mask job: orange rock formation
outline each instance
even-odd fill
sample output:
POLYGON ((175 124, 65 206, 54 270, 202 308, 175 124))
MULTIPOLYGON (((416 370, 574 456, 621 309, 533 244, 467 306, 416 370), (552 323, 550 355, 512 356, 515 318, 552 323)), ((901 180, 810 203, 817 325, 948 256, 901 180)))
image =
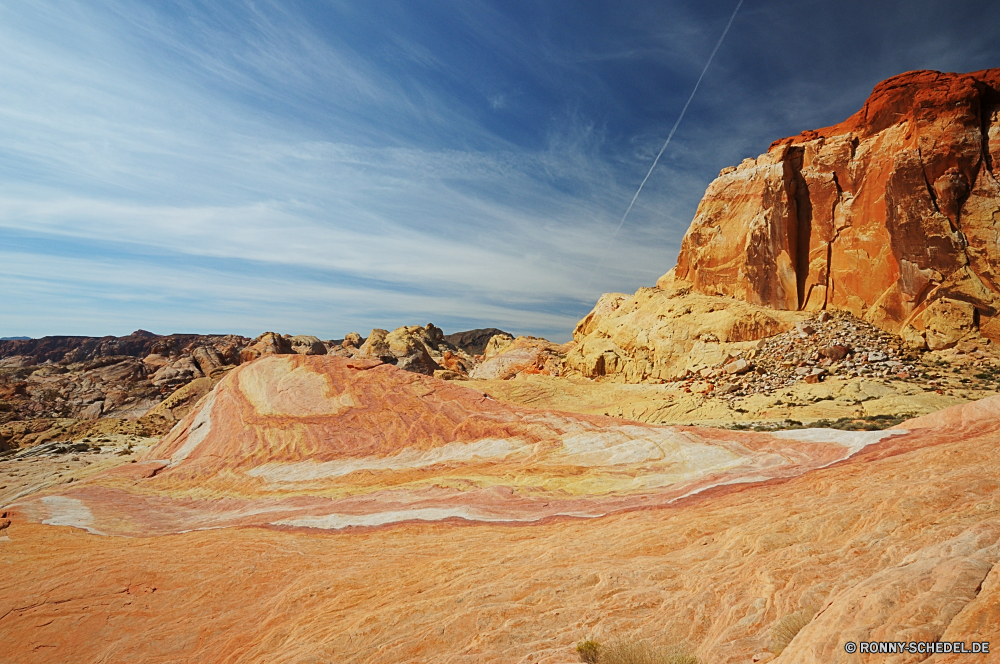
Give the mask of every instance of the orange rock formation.
MULTIPOLYGON (((326 356, 268 356, 232 371, 144 460, 33 495, 2 509, 0 561, 10 573, 0 576, 0 640, 5 660, 24 662, 327 662, 506 662, 567 663, 578 640, 626 633, 688 645, 703 661, 722 664, 776 659, 770 630, 789 614, 805 615, 808 623, 776 660, 782 663, 889 661, 845 654, 844 640, 954 640, 999 642, 1000 464, 995 453, 1000 397, 906 423, 900 431, 856 433, 815 430, 767 434, 649 426, 612 419, 524 409, 492 401, 467 388, 377 363, 326 356)), ((937 655, 931 662, 965 661, 937 655)))
POLYGON ((947 346, 979 326, 985 336, 1000 340, 1000 250, 996 241, 1000 226, 1000 68, 965 74, 919 71, 902 74, 878 84, 862 109, 841 124, 776 141, 764 155, 723 170, 707 190, 682 244, 677 265, 665 282, 688 281, 696 293, 737 297, 749 303, 787 310, 844 309, 932 349, 947 346))
POLYGON ((838 461, 889 434, 880 432, 834 433, 819 439, 787 434, 731 434, 710 429, 668 428, 601 417, 530 410, 492 400, 476 391, 374 361, 322 356, 273 355, 236 368, 140 462, 76 485, 56 496, 44 495, 18 505, 19 512, 33 521, 76 525, 99 534, 132 535, 162 534, 202 528, 247 525, 333 529, 414 520, 462 519, 469 521, 532 522, 559 516, 595 517, 617 511, 664 504, 713 486, 797 475, 838 461))

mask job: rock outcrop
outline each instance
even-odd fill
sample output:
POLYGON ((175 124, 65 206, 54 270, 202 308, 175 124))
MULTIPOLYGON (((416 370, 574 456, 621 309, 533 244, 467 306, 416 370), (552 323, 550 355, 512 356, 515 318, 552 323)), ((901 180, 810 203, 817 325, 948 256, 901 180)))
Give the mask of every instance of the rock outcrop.
MULTIPOLYGON (((342 342, 323 341, 314 336, 265 332, 252 340, 236 335, 158 335, 140 330, 127 337, 48 337, 40 339, 0 340, 0 450, 65 438, 105 424, 98 423, 81 428, 80 421, 91 423, 107 419, 129 420, 128 433, 145 436, 165 433, 191 406, 235 366, 271 355, 328 355, 375 358, 407 370, 430 375, 439 371, 444 378, 464 379, 477 363, 473 356, 449 343, 440 329, 432 324, 399 328, 395 331, 375 330, 366 342, 356 333, 348 333, 342 342)), ((481 331, 457 333, 457 337, 475 340, 481 331)))
POLYGON ((682 427, 658 427, 608 418, 518 408, 493 401, 476 391, 369 360, 290 354, 265 357, 230 372, 172 434, 136 461, 108 470, 109 450, 5 462, 18 492, 0 504, 0 556, 8 569, 31 572, 0 575, 0 631, 6 652, 27 653, 37 662, 209 661, 382 662, 467 661, 565 663, 580 640, 627 635, 685 648, 707 663, 862 662, 844 651, 844 641, 997 641, 1000 594, 1000 461, 994 451, 1000 428, 1000 398, 988 399, 906 423, 893 432, 794 431, 763 434, 682 427), (803 628, 778 642, 772 635, 792 617, 803 628))
MULTIPOLYGON (((373 329, 368 338, 358 347, 360 335, 348 335, 341 349, 335 353, 342 356, 366 359, 377 359, 405 370, 446 379, 465 378, 477 364, 476 359, 463 349, 449 342, 441 329, 430 323, 425 326, 403 326, 390 332, 383 329, 373 329)), ((458 337, 466 333, 456 333, 458 337)))
POLYGON ((470 374, 470 378, 482 380, 508 380, 518 375, 535 374, 557 376, 561 375, 568 346, 555 344, 545 339, 528 336, 514 337, 502 332, 490 338, 483 350, 483 359, 470 374))
POLYGON ((677 265, 657 281, 657 289, 642 289, 633 296, 606 293, 575 331, 576 349, 567 356, 567 368, 586 377, 635 382, 665 380, 717 363, 746 349, 739 344, 783 332, 804 312, 844 310, 902 338, 911 349, 945 350, 963 339, 1000 338, 1000 171, 1000 68, 967 74, 922 71, 906 73, 878 84, 862 109, 841 124, 776 141, 764 155, 725 169, 709 186, 682 243, 677 265))
POLYGON ((321 340, 314 336, 308 335, 296 335, 288 338, 289 343, 292 351, 298 354, 307 355, 324 355, 328 353, 327 347, 321 340))
POLYGON ((138 330, 125 337, 91 337, 53 336, 35 339, 0 340, 0 358, 8 361, 0 366, 11 366, 10 358, 19 357, 23 366, 53 363, 66 365, 110 357, 133 357, 142 358, 151 354, 174 355, 199 346, 210 346, 230 358, 229 365, 237 362, 232 350, 245 346, 250 340, 237 335, 209 335, 177 334, 162 336, 143 330, 138 330))
POLYGON ((353 356, 360 358, 376 359, 386 363, 395 365, 402 369, 428 375, 441 368, 432 358, 429 351, 430 335, 426 334, 425 328, 418 326, 396 328, 393 332, 382 329, 373 329, 367 339, 353 356))
POLYGON ((775 310, 727 298, 691 294, 685 289, 667 288, 643 288, 632 296, 605 293, 591 313, 579 323, 574 331, 575 346, 567 355, 565 364, 568 369, 589 378, 606 377, 611 380, 630 383, 672 380, 720 363, 727 358, 748 351, 760 340, 789 330, 796 322, 807 319, 807 313, 775 310))
POLYGON ((262 356, 273 355, 290 354, 294 352, 288 335, 283 335, 273 332, 265 332, 251 341, 246 348, 242 349, 240 353, 240 358, 242 362, 252 361, 262 356))
POLYGON ((900 333, 917 347, 944 348, 978 328, 986 336, 1000 341, 1000 248, 996 241, 1000 223, 1000 68, 967 74, 945 74, 929 71, 907 72, 878 84, 862 109, 841 124, 776 141, 765 154, 724 170, 707 190, 682 244, 676 268, 666 278, 667 282, 686 281, 695 293, 733 297, 752 304, 787 311, 833 309, 847 310, 889 332, 900 333))
POLYGON ((152 418, 145 418, 146 414, 183 387, 202 380, 201 389, 210 388, 229 370, 241 362, 241 354, 251 340, 237 335, 157 335, 140 330, 126 337, 55 337, 0 342, 0 353, 17 353, 0 359, 0 450, 62 439, 96 427, 106 428, 102 420, 128 421, 128 426, 121 427, 137 435, 162 435, 178 420, 169 409, 152 418))
POLYGON ((495 328, 481 328, 462 332, 444 335, 444 340, 453 346, 460 349, 473 356, 483 354, 487 344, 494 336, 501 335, 512 336, 502 330, 495 328))
MULTIPOLYGON (((274 525, 331 529, 425 518, 432 512, 474 521, 529 522, 561 514, 595 516, 632 508, 668 504, 677 498, 714 486, 794 476, 850 456, 857 448, 895 434, 888 432, 831 432, 826 437, 792 432, 766 434, 679 430, 604 417, 535 411, 485 398, 480 392, 371 360, 291 355, 270 355, 232 370, 184 419, 127 474, 152 472, 142 491, 131 487, 129 501, 111 498, 121 479, 121 472, 76 485, 60 495, 86 505, 91 514, 86 528, 108 534, 135 535, 172 532, 211 525, 274 525), (480 478, 476 483, 451 485, 449 477, 480 478), (191 501, 191 492, 212 497, 191 501)), ((19 512, 39 522, 51 517, 44 501, 20 503, 19 512)))

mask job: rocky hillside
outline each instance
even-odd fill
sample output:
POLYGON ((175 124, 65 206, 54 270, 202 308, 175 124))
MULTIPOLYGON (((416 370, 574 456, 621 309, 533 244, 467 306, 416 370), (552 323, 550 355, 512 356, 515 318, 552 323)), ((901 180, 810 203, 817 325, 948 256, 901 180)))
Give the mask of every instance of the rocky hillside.
POLYGON ((898 336, 909 348, 937 350, 952 347, 961 340, 1000 340, 1000 189, 1000 68, 968 74, 947 74, 925 71, 905 73, 878 84, 862 109, 841 124, 776 141, 765 154, 724 170, 709 186, 681 246, 677 266, 659 280, 655 289, 642 289, 634 295, 606 294, 573 333, 577 346, 566 359, 569 370, 590 377, 608 376, 628 382, 670 379, 746 349, 744 345, 787 330, 809 312, 840 309, 898 336))
POLYGON ((494 336, 509 334, 497 328, 481 328, 463 332, 444 335, 444 340, 450 344, 472 355, 482 355, 484 352, 488 343, 494 336))
POLYGON ((15 363, 8 358, 19 358, 17 362, 24 366, 54 363, 65 365, 110 357, 133 357, 142 358, 153 353, 167 356, 184 354, 199 346, 211 345, 234 359, 237 350, 249 344, 249 339, 235 335, 201 335, 187 334, 159 335, 143 330, 138 330, 127 336, 113 337, 52 336, 36 339, 22 339, 0 340, 0 358, 6 359, 8 365, 15 363))
MULTIPOLYGON (((266 332, 253 339, 235 335, 201 335, 179 334, 163 336, 140 330, 124 337, 78 337, 64 336, 0 341, 0 451, 48 441, 84 436, 91 432, 153 436, 165 433, 232 368, 261 357, 273 355, 336 355, 349 358, 373 359, 418 373, 454 379, 466 378, 483 358, 465 350, 483 350, 490 338, 511 339, 510 335, 495 329, 465 331, 446 337, 440 328, 430 324, 423 326, 404 326, 391 332, 375 328, 366 339, 353 332, 340 341, 323 341, 314 336, 266 332)), ((545 359, 536 367, 538 354, 552 344, 536 339, 503 366, 510 376, 519 371, 542 372, 545 367, 545 359)))

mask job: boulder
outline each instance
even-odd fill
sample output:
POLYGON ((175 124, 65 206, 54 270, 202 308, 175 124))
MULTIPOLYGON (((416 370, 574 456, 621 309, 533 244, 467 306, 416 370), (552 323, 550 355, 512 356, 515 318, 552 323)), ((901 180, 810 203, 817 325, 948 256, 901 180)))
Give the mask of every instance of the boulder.
POLYGON ((187 382, 196 378, 205 376, 191 356, 181 356, 173 361, 169 364, 163 366, 155 372, 151 378, 153 385, 158 386, 163 386, 174 383, 187 382))
POLYGON ((739 375, 748 372, 752 367, 750 363, 745 359, 739 358, 724 365, 725 372, 731 375, 739 375))
POLYGON ((387 363, 394 364, 396 361, 396 357, 391 350, 386 339, 389 333, 387 329, 374 328, 371 332, 366 340, 359 348, 356 357, 363 358, 377 359, 387 363))
POLYGON ((81 410, 79 414, 80 419, 89 420, 94 420, 99 418, 103 412, 104 402, 102 401, 95 401, 81 410))
POLYGON ((805 375, 804 380, 806 383, 813 384, 819 383, 822 379, 825 373, 825 370, 817 367, 818 368, 814 368, 805 375))
POLYGON ((424 343, 429 349, 438 350, 440 345, 446 343, 443 332, 442 330, 431 323, 429 323, 421 330, 420 335, 424 343))
POLYGON ((199 346, 192 351, 192 357, 197 364, 201 371, 206 376, 210 376, 225 366, 225 361, 217 351, 213 347, 199 346))
POLYGON ((616 294, 602 296, 594 310, 578 324, 574 334, 575 347, 567 351, 565 369, 589 378, 602 378, 629 383, 669 380, 709 367, 715 367, 742 353, 750 352, 760 340, 791 329, 796 323, 807 319, 808 315, 800 312, 778 311, 728 298, 708 296, 684 292, 668 275, 657 288, 643 288, 630 298, 616 294))
POLYGON ((818 351, 820 355, 831 360, 837 361, 842 360, 850 353, 850 349, 844 345, 838 344, 831 344, 833 345, 825 346, 818 351))
POLYGON ((810 325, 807 322, 801 321, 798 323, 796 323, 796 329, 800 337, 805 338, 810 336, 815 333, 815 329, 810 325))
POLYGON ((466 352, 471 356, 483 354, 486 346, 490 339, 498 334, 512 336, 501 330, 496 328, 482 328, 444 335, 443 340, 452 347, 466 352))
POLYGON ((385 339, 390 350, 396 359, 395 366, 405 370, 428 375, 432 375, 440 366, 431 358, 426 341, 434 336, 433 331, 429 333, 427 329, 419 326, 404 327, 396 329, 387 335, 385 339))
POLYGON ((294 352, 289 339, 275 332, 265 332, 253 340, 250 345, 241 351, 240 356, 243 362, 250 361, 266 355, 292 354, 294 352))
POLYGON ((528 336, 521 336, 511 340, 507 334, 494 336, 487 345, 483 361, 470 372, 470 378, 483 380, 502 379, 506 380, 522 374, 560 375, 566 350, 564 346, 552 343, 545 339, 528 336))
POLYGON ((470 367, 466 360, 451 350, 445 350, 442 354, 441 359, 436 362, 445 369, 460 374, 468 374, 470 367))
POLYGON ((514 341, 514 337, 507 333, 500 333, 490 338, 485 346, 482 354, 484 359, 488 359, 497 355, 501 352, 514 341))
POLYGON ((351 332, 346 334, 341 346, 345 349, 353 348, 356 349, 361 347, 365 340, 358 332, 351 332))
POLYGON ((403 326, 390 332, 382 329, 374 329, 356 354, 357 357, 377 359, 405 370, 432 376, 434 371, 441 368, 431 357, 425 340, 437 336, 432 332, 428 333, 426 328, 419 326, 403 326))
POLYGON ((291 348, 294 353, 302 355, 323 355, 327 354, 327 349, 321 340, 314 336, 306 335, 296 335, 288 338, 289 343, 291 348))
POLYGON ((975 320, 976 310, 972 304, 947 298, 942 298, 935 301, 923 311, 921 318, 924 326, 924 334, 928 348, 933 351, 952 347, 961 339, 973 332, 976 328, 975 320))

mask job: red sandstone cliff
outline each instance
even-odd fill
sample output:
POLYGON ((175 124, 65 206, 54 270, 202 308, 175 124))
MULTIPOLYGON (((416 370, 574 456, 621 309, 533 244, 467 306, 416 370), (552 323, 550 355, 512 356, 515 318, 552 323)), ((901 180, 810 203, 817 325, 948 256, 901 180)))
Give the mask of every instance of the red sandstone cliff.
POLYGON ((918 71, 901 74, 878 84, 862 109, 840 124, 774 142, 766 154, 725 169, 708 188, 682 244, 677 267, 660 282, 687 281, 696 293, 730 296, 755 304, 785 310, 845 309, 889 331, 898 332, 914 344, 941 348, 978 329, 985 337, 1000 339, 1000 68, 965 74, 918 71))

